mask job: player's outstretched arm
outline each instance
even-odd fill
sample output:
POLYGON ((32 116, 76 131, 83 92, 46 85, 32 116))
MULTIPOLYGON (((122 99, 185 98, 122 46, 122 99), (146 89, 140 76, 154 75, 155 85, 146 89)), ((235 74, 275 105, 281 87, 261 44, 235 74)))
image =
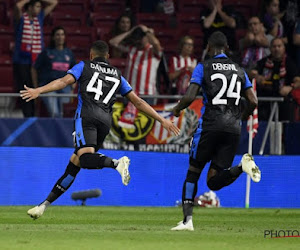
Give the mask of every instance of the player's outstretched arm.
POLYGON ((167 131, 172 133, 178 136, 180 133, 180 129, 176 126, 170 121, 160 116, 149 104, 139 97, 132 91, 125 96, 134 104, 134 105, 138 110, 143 112, 161 123, 164 128, 168 130, 167 131))
POLYGON ((36 88, 30 88, 25 85, 24 86, 25 90, 21 90, 20 92, 20 96, 27 102, 29 102, 29 101, 37 98, 40 94, 45 93, 46 93, 62 89, 66 87, 68 85, 75 83, 76 80, 75 79, 73 75, 69 74, 68 74, 62 78, 57 79, 51 82, 46 85, 36 88))
POLYGON ((179 102, 173 109, 173 114, 178 117, 180 116, 180 111, 188 107, 195 99, 200 89, 200 85, 196 84, 190 84, 188 88, 186 93, 185 94, 179 102))

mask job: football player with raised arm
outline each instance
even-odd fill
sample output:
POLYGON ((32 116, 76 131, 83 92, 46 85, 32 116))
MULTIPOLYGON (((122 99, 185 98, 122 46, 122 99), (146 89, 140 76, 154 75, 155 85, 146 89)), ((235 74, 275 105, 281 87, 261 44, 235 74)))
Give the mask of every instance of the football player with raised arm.
POLYGON ((78 104, 74 119, 75 127, 74 138, 75 136, 75 150, 71 157, 64 173, 54 186, 47 198, 39 205, 27 211, 28 215, 35 219, 43 215, 46 208, 66 191, 72 184, 81 168, 91 169, 114 168, 121 174, 123 185, 128 185, 130 178, 129 170, 128 169, 130 160, 125 156, 119 159, 113 159, 102 154, 96 153, 99 149, 110 130, 112 121, 112 106, 116 99, 116 94, 119 93, 129 99, 138 109, 161 123, 164 128, 178 136, 181 131, 172 122, 162 117, 150 106, 133 92, 131 87, 127 81, 122 76, 120 70, 110 65, 107 61, 109 54, 108 45, 103 41, 97 41, 92 44, 90 51, 90 60, 80 62, 71 69, 67 71, 67 75, 38 88, 29 88, 25 86, 25 90, 20 91, 21 98, 27 101, 37 98, 40 94, 58 90, 63 88, 76 82, 78 83, 78 104))

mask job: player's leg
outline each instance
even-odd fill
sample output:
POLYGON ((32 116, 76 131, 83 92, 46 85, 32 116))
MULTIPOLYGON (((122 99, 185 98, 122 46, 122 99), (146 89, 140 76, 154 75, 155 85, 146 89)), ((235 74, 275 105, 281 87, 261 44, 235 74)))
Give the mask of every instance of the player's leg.
MULTIPOLYGON (((194 229, 192 220, 194 201, 194 199, 197 193, 197 184, 203 168, 194 167, 195 166, 190 165, 187 174, 186 178, 183 185, 182 196, 182 198, 183 220, 178 223, 177 226, 172 228, 171 230, 176 231, 186 230, 187 231, 193 231, 194 229)), ((203 167, 206 165, 204 163, 203 167)))
POLYGON ((198 181, 202 171, 206 164, 210 159, 213 152, 214 145, 214 141, 210 132, 206 132, 202 133, 201 129, 197 129, 197 130, 193 138, 192 144, 190 152, 189 164, 190 164, 186 178, 184 182, 182 193, 182 201, 183 217, 183 221, 179 222, 177 226, 172 228, 171 230, 178 231, 185 230, 190 231, 194 230, 193 226, 192 217, 193 213, 194 199, 197 193, 197 187, 198 181))
MULTIPOLYGON (((75 132, 74 136, 75 152, 79 159, 81 168, 90 169, 101 169, 105 167, 109 167, 114 168, 114 164, 113 159, 109 158, 104 155, 96 153, 97 143, 99 136, 98 137, 97 125, 92 119, 86 118, 80 118, 80 117, 75 120, 75 132)), ((109 127, 103 124, 102 129, 104 135, 103 140, 109 131, 109 127)))
POLYGON ((109 157, 103 154, 96 153, 102 144, 105 138, 109 134, 110 127, 105 124, 100 122, 90 121, 89 122, 88 118, 76 123, 76 138, 75 138, 77 154, 79 158, 80 162, 80 167, 88 169, 93 169, 112 168, 117 170, 120 174, 122 178, 122 182, 124 185, 128 185, 130 178, 129 170, 128 169, 130 161, 128 157, 125 156, 117 160, 109 157))
POLYGON ((231 167, 233 160, 239 144, 239 135, 229 133, 225 132, 220 132, 218 138, 219 136, 219 142, 215 154, 213 155, 211 165, 207 177, 207 184, 210 189, 215 191, 219 190, 224 187, 229 185, 235 181, 239 177, 243 171, 242 169, 242 165, 240 162, 237 166, 231 167))
POLYGON ((129 166, 130 161, 128 157, 124 156, 117 160, 109 157, 103 154, 97 153, 95 153, 95 149, 90 147, 85 147, 87 148, 82 148, 78 150, 77 155, 78 155, 80 160, 80 164, 82 168, 90 169, 94 169, 111 168, 115 169, 118 171, 122 178, 122 182, 124 185, 128 185, 130 180, 130 176, 128 168, 129 166))
MULTIPOLYGON (((131 177, 130 176, 129 169, 130 159, 126 156, 124 156, 118 159, 112 159, 106 156, 108 158, 112 160, 112 168, 115 168, 121 176, 122 182, 124 185, 128 185, 130 181, 131 177)), ((98 124, 97 133, 97 146, 96 151, 98 151, 102 145, 106 136, 107 136, 109 132, 110 131, 105 128, 102 123, 98 124)), ((103 154, 100 155, 104 156, 103 154)))
MULTIPOLYGON (((80 170, 80 159, 78 155, 78 149, 80 149, 80 144, 78 148, 78 138, 82 145, 81 141, 84 141, 84 137, 82 127, 76 127, 76 121, 75 124, 74 143, 76 147, 74 154, 72 155, 64 173, 58 180, 55 184, 45 201, 43 201, 40 205, 33 208, 27 211, 28 215, 35 219, 39 218, 44 212, 48 206, 56 200, 71 186, 80 170)), ((94 147, 85 147, 81 149, 86 151, 94 154, 95 150, 94 147)), ((95 133, 90 136, 97 136, 97 134, 95 133)), ((87 146, 86 144, 81 146, 87 146)))
POLYGON ((241 170, 241 166, 235 166, 234 168, 224 169, 212 163, 208 172, 207 179, 207 185, 211 190, 216 191, 220 190, 220 189, 233 183, 240 175, 243 171, 241 170), (233 171, 230 170, 235 170, 233 171))
POLYGON ((51 191, 45 201, 44 201, 39 205, 27 211, 27 214, 33 218, 36 219, 43 215, 44 212, 48 206, 60 197, 63 193, 67 191, 70 186, 71 186, 80 170, 80 166, 79 159, 74 153, 71 157, 69 162, 64 173, 58 180, 53 187, 51 191))

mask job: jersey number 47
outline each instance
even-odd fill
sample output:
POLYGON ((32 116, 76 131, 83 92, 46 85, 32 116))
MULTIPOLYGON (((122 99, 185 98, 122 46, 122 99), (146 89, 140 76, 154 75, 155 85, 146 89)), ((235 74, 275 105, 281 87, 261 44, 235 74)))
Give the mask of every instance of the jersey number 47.
MULTIPOLYGON (((94 92, 95 94, 94 99, 98 101, 103 94, 102 87, 103 89, 103 81, 100 79, 98 79, 99 73, 100 72, 95 72, 92 77, 87 86, 87 92, 94 92)), ((107 94, 103 100, 103 104, 107 104, 115 92, 118 87, 120 83, 120 80, 116 78, 108 76, 105 76, 105 80, 113 83, 114 84, 107 94)))

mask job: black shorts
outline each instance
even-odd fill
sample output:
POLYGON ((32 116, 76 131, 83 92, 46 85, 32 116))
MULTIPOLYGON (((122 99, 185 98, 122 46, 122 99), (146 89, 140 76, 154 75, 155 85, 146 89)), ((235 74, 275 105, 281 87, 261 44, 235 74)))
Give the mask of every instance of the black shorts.
POLYGON ((73 135, 74 137, 75 154, 80 148, 89 147, 94 147, 97 152, 102 145, 102 144, 106 136, 108 135, 110 128, 109 126, 95 119, 91 118, 83 118, 79 117, 75 119, 75 130, 73 135))
POLYGON ((232 163, 238 147, 239 143, 240 135, 227 132, 219 131, 202 131, 201 128, 198 128, 195 133, 193 137, 190 153, 189 163, 193 166, 198 168, 203 169, 208 162, 211 161, 211 167, 212 167, 218 170, 221 169, 226 169, 231 167, 232 163))

